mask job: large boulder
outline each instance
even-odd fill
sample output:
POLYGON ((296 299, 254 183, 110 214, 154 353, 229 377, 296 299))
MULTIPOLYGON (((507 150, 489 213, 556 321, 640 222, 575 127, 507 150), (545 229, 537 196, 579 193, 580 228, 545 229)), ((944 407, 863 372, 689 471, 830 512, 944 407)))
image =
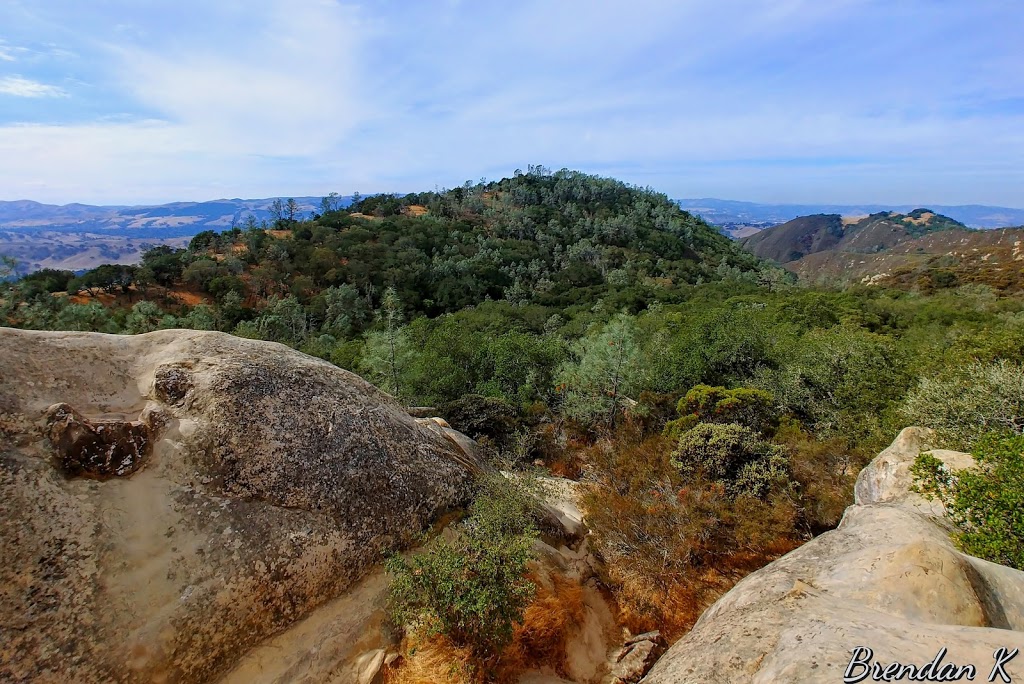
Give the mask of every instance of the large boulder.
POLYGON ((475 461, 452 441, 417 424, 396 402, 353 374, 280 345, 207 332, 163 331, 137 336, 0 330, 0 682, 207 682, 230 668, 245 651, 344 591, 386 553, 407 543, 439 513, 467 500, 475 461))
MULTIPOLYGON (((924 667, 945 650, 940 664, 975 665, 978 680, 988 679, 997 649, 1024 648, 1024 573, 959 553, 950 541, 948 523, 940 505, 910 491, 909 467, 931 438, 929 431, 910 427, 861 473, 856 487, 857 503, 848 508, 838 529, 822 535, 744 579, 703 614, 691 632, 670 648, 643 681, 647 684, 777 682, 842 682, 853 657, 866 662, 868 651, 851 652, 857 648, 871 649, 870 663, 885 666, 895 663, 924 667)), ((957 469, 971 464, 969 454, 936 450, 932 453, 957 469)), ((1007 674, 1024 674, 1024 664, 1015 660, 1006 666, 1007 674)), ((853 677, 865 673, 863 665, 852 665, 853 677)))

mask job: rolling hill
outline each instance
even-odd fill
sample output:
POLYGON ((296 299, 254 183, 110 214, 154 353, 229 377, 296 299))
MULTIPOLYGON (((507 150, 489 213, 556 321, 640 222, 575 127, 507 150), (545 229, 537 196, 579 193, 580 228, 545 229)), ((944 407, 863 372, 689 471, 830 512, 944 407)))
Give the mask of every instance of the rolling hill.
MULTIPOLYGON (((104 263, 137 264, 146 248, 157 245, 184 246, 191 237, 205 230, 221 231, 253 221, 260 223, 274 220, 272 206, 276 198, 261 199, 225 199, 203 202, 180 202, 148 206, 97 206, 81 204, 51 205, 25 200, 0 202, 0 254, 16 258, 21 273, 31 272, 44 268, 79 270, 91 268, 104 263)), ((321 197, 301 197, 296 199, 298 216, 308 216, 320 209, 321 197)), ((352 197, 337 197, 337 206, 347 206, 352 197)))
MULTIPOLYGON (((723 229, 726 234, 738 239, 799 217, 817 214, 838 214, 842 216, 864 216, 886 212, 907 213, 916 208, 915 205, 887 205, 873 204, 851 205, 825 204, 767 204, 710 198, 678 199, 679 207, 698 216, 723 229)), ((1024 224, 1024 209, 983 205, 929 205, 935 211, 973 228, 995 228, 1010 227, 1024 224)))
POLYGON ((758 256, 778 262, 807 282, 824 285, 877 284, 929 289, 972 283, 986 284, 1000 290, 1024 290, 1024 249, 1024 228, 973 230, 950 218, 925 209, 918 209, 906 214, 880 213, 859 219, 843 218, 832 213, 802 217, 757 233, 740 241, 743 247, 758 256))

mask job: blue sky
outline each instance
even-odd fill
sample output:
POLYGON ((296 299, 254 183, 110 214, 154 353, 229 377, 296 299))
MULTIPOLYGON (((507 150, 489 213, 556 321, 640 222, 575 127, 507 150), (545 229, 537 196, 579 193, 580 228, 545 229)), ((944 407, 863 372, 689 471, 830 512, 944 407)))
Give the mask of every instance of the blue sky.
POLYGON ((579 169, 654 187, 675 197, 715 197, 770 202, 982 203, 1024 207, 1024 3, 1019 0, 518 0, 514 2, 431 0, 350 3, 331 0, 95 0, 0 0, 0 199, 33 199, 46 202, 137 203, 242 197, 419 190, 502 176, 531 164, 579 169))

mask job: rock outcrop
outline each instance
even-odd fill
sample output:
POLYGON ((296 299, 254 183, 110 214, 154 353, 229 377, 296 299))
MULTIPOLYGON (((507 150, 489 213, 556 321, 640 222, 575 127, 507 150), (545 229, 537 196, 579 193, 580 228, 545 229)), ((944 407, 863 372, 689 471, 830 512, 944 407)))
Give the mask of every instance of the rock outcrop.
POLYGON ((280 345, 197 331, 163 331, 137 336, 35 332, 0 329, 0 663, 0 680, 15 682, 206 682, 228 670, 245 651, 344 591, 387 552, 406 543, 439 513, 466 500, 475 462, 448 437, 418 425, 398 404, 355 375, 280 345))
MULTIPOLYGON (((926 429, 908 428, 859 475, 856 504, 848 508, 840 525, 744 579, 703 614, 691 633, 671 647, 643 681, 647 684, 778 682, 841 682, 857 648, 871 649, 871 663, 923 666, 935 660, 943 648, 942 664, 975 665, 978 681, 988 679, 997 649, 1024 649, 1024 573, 965 555, 953 548, 942 506, 911 492, 909 467, 931 437, 926 429)), ((970 456, 956 452, 934 451, 936 456, 957 469, 971 464, 970 456)), ((1019 659, 1006 665, 1007 674, 1024 676, 1024 662, 1019 659)), ((853 665, 852 675, 864 673, 864 666, 853 665)), ((866 661, 867 651, 860 651, 857 659, 866 661)))

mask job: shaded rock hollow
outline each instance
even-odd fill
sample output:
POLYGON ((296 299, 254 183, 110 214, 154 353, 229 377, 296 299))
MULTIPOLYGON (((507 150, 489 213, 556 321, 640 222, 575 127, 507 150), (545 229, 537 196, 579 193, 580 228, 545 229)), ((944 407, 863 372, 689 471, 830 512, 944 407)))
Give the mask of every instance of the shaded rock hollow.
POLYGON ((468 495, 473 460, 448 439, 417 424, 398 404, 356 376, 280 345, 197 331, 165 331, 135 336, 20 331, 0 328, 0 548, 5 549, 0 581, 0 680, 18 682, 205 682, 227 671, 245 651, 344 591, 387 551, 405 544, 439 512, 462 503, 468 495))

